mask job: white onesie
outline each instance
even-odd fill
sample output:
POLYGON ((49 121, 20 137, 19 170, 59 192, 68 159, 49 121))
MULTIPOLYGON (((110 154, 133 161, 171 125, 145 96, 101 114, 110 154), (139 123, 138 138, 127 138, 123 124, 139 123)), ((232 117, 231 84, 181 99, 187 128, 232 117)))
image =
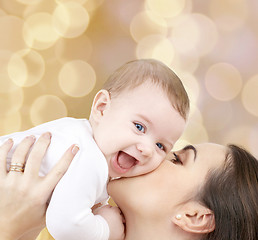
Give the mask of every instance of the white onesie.
MULTIPOLYGON (((99 215, 92 215, 91 207, 97 203, 106 201, 109 198, 106 190, 108 178, 108 168, 106 160, 104 156, 93 139, 92 129, 87 119, 76 119, 67 117, 42 124, 23 132, 19 132, 3 136, 0 139, 1 144, 11 137, 14 141, 14 148, 21 142, 23 138, 29 135, 34 135, 37 139, 43 132, 51 132, 52 138, 50 146, 42 162, 40 173, 42 176, 46 175, 57 162, 68 148, 73 144, 78 144, 80 149, 75 157, 66 173, 57 185, 52 195, 49 206, 47 210, 46 219, 47 228, 55 240, 107 240, 109 236, 109 228, 107 223, 104 218, 99 215)), ((13 149, 8 157, 8 164, 9 166, 13 149)))

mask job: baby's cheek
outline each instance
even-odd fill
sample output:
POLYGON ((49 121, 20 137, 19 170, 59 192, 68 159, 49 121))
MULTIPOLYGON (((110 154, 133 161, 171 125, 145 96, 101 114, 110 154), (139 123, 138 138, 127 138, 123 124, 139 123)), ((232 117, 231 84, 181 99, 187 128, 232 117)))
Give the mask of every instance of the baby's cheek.
POLYGON ((148 172, 150 172, 157 169, 164 160, 164 158, 159 158, 155 161, 154 162, 149 169, 148 172))
POLYGON ((165 155, 164 157, 159 158, 156 165, 155 165, 153 170, 154 170, 160 166, 160 164, 166 160, 166 159, 165 155))

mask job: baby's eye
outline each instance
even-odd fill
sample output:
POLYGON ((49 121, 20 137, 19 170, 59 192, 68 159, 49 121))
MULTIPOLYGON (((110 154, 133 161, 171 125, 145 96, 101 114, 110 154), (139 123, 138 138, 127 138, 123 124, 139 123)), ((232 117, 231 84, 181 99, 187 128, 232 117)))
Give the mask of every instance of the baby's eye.
POLYGON ((162 150, 165 150, 165 147, 160 143, 156 143, 156 144, 158 147, 159 148, 162 150))
POLYGON ((145 129, 143 125, 142 127, 142 125, 138 123, 134 123, 137 129, 141 132, 145 133, 145 129))

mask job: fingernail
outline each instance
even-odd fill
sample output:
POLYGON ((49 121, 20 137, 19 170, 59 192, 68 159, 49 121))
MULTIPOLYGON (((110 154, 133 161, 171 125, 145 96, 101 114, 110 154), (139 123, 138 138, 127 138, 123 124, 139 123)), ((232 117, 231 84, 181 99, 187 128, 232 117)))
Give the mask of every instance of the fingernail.
POLYGON ((43 137, 47 139, 51 139, 52 136, 50 132, 47 132, 43 134, 43 137))
POLYGON ((5 142, 8 144, 12 144, 13 143, 13 139, 11 138, 10 138, 5 142))
POLYGON ((74 155, 78 153, 77 152, 79 151, 79 146, 78 145, 74 145, 72 149, 72 152, 74 155))
POLYGON ((34 135, 29 136, 25 137, 28 138, 34 141, 36 139, 34 135))

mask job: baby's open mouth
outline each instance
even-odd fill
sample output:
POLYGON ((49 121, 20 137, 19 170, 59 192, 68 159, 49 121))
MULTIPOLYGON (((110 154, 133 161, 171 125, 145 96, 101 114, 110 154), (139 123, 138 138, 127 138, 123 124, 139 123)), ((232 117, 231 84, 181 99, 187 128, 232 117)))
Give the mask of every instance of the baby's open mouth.
POLYGON ((119 152, 117 158, 117 162, 119 166, 123 169, 129 169, 134 166, 138 162, 135 158, 124 152, 120 151, 119 152))

